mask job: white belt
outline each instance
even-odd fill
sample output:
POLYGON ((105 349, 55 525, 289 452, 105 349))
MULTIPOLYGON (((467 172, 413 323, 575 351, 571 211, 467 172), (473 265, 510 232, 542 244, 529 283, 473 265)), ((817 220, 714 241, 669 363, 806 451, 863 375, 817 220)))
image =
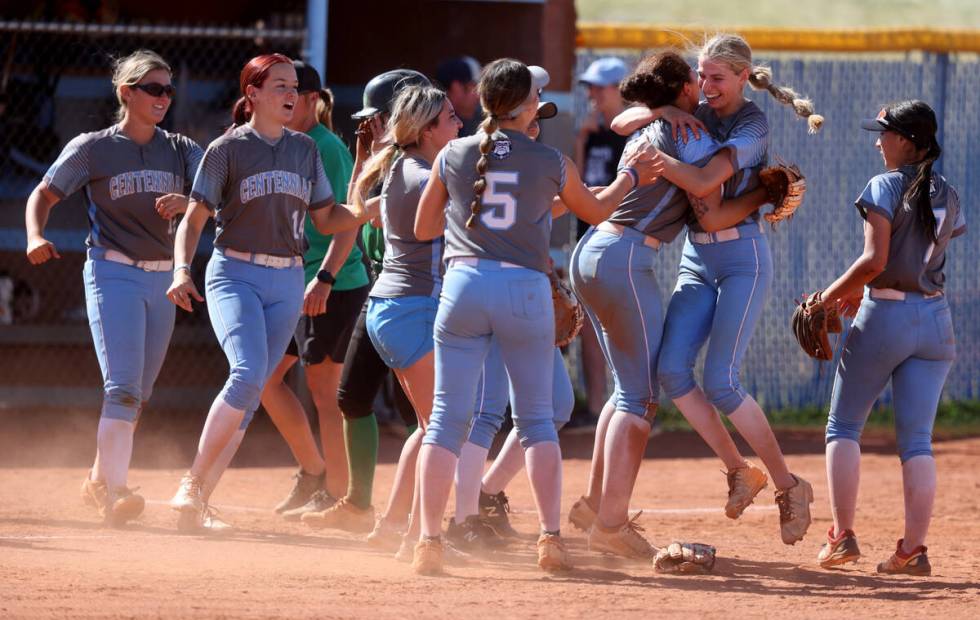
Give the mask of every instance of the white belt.
POLYGON ((450 259, 449 263, 450 267, 457 265, 465 265, 474 267, 478 267, 481 260, 493 263, 498 265, 502 268, 523 268, 523 266, 504 261, 500 261, 489 259, 480 259, 473 257, 455 257, 450 259))
MULTIPOLYGON (((741 238, 741 234, 738 226, 728 228, 712 233, 691 231, 688 236, 693 243, 702 244, 709 244, 736 240, 741 238)), ((763 231, 761 221, 759 225, 760 232, 763 231)))
POLYGON ((647 235, 621 224, 605 221, 596 226, 597 230, 620 236, 622 236, 626 230, 633 230, 643 236, 643 245, 659 251, 661 241, 653 236, 647 235))
POLYGON ((173 260, 157 260, 153 261, 147 260, 134 260, 121 252, 111 249, 107 249, 104 254, 104 259, 108 261, 136 267, 148 272, 163 272, 172 270, 173 266, 173 260))
POLYGON ((227 248, 220 250, 226 256, 258 265, 278 269, 284 269, 302 265, 302 257, 298 256, 291 256, 285 257, 259 253, 242 252, 227 248))
MULTIPOLYGON (((870 298, 875 299, 897 301, 904 301, 907 297, 907 293, 896 289, 888 288, 870 288, 870 298)), ((922 293, 922 297, 928 299, 938 297, 944 294, 940 291, 932 293, 922 293)))

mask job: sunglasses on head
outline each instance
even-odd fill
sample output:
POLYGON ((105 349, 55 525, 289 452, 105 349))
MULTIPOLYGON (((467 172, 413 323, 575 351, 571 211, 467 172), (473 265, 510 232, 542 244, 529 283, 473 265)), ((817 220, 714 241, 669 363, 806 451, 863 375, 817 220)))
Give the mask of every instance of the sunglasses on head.
POLYGON ((152 82, 151 83, 139 84, 135 84, 131 86, 144 92, 153 97, 159 97, 165 94, 172 99, 175 97, 176 91, 175 87, 170 84, 163 84, 152 82))

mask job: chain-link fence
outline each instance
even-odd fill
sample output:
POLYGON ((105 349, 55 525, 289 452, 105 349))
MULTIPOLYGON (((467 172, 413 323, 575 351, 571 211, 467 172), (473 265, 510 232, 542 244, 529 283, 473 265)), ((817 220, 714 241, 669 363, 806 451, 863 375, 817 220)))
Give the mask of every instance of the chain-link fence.
MULTIPOLYGON (((784 83, 813 98, 817 111, 827 119, 818 135, 808 136, 805 123, 767 94, 751 91, 750 96, 767 114, 771 129, 771 154, 799 164, 809 179, 805 204, 792 220, 768 233, 775 266, 775 276, 771 295, 741 369, 743 385, 765 405, 774 408, 824 405, 829 402, 835 364, 813 361, 800 351, 787 325, 800 292, 826 286, 862 252, 863 244, 862 223, 852 203, 872 176, 883 171, 881 158, 873 143, 877 135, 859 129, 859 120, 875 115, 885 103, 915 98, 928 102, 938 114, 943 155, 936 167, 958 190, 969 227, 980 206, 977 192, 980 181, 980 119, 971 92, 980 81, 980 63, 975 55, 917 54, 902 55, 807 54, 767 56, 760 54, 756 61, 771 65, 777 83, 784 83)), ((976 272, 980 251, 975 232, 952 241, 947 252, 946 293, 952 308, 958 343, 958 358, 946 383, 945 398, 960 400, 980 398, 980 316, 977 309, 980 298, 980 281, 976 272)), ((675 283, 683 239, 662 248, 658 257, 658 274, 666 300, 675 283)), ((581 74, 592 60, 609 52, 580 49, 576 69, 581 74)), ((575 113, 581 119, 589 109, 585 91, 580 88, 573 97, 575 113)), ((634 66, 642 54, 633 51, 618 55, 634 66)))
MULTIPOLYGON (((258 54, 275 51, 300 58, 305 36, 301 17, 269 20, 276 28, 138 26, 0 22, 0 288, 0 407, 99 407, 102 383, 89 331, 82 285, 84 242, 88 226, 81 191, 55 206, 45 233, 63 257, 34 268, 25 261, 24 206, 29 195, 66 142, 78 134, 111 126, 117 106, 110 82, 112 59, 142 48, 154 49, 171 64, 178 95, 161 127, 187 135, 203 146, 220 135, 230 122, 230 109, 238 94, 238 76, 244 61, 258 54)), ((176 330, 152 400, 156 409, 204 409, 226 377, 227 363, 213 335, 203 305, 193 314, 178 312, 176 330)), ((207 232, 194 265, 194 276, 200 283, 211 242, 207 232)))

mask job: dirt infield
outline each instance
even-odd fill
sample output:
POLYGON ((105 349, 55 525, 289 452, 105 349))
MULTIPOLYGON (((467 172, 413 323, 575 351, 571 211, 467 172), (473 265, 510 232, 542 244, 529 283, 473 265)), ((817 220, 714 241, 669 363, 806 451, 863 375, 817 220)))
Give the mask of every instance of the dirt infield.
MULTIPOLYGON (((656 458, 644 462, 633 505, 646 511, 640 520, 655 545, 679 539, 715 544, 720 557, 713 576, 669 577, 655 575, 648 564, 619 561, 587 553, 582 533, 566 528, 577 568, 566 576, 546 577, 533 564, 534 519, 527 483, 522 476, 511 488, 515 525, 529 536, 503 553, 454 569, 444 578, 416 578, 407 566, 349 536, 282 522, 269 509, 287 490, 292 469, 282 467, 232 468, 213 498, 224 516, 240 529, 229 537, 178 536, 173 514, 164 504, 181 475, 178 469, 135 469, 129 478, 150 501, 143 519, 121 531, 102 529, 76 493, 85 471, 79 467, 0 469, 0 618, 108 617, 229 618, 422 617, 727 617, 975 617, 980 596, 980 438, 937 443, 940 487, 930 541, 934 576, 926 578, 879 577, 873 573, 876 562, 888 556, 901 532, 901 478, 897 457, 873 452, 864 458, 857 530, 864 559, 844 571, 822 571, 812 562, 830 521, 823 458, 816 450, 790 457, 791 468, 814 483, 814 522, 805 541, 789 548, 779 542, 777 513, 769 490, 736 522, 723 517, 725 483, 716 460, 703 458, 656 458)), ((565 462, 565 510, 585 485, 588 461, 575 457, 565 462)), ((393 465, 381 465, 374 500, 380 505, 389 487, 393 465)), ((653 451, 677 439, 654 438, 653 451)))

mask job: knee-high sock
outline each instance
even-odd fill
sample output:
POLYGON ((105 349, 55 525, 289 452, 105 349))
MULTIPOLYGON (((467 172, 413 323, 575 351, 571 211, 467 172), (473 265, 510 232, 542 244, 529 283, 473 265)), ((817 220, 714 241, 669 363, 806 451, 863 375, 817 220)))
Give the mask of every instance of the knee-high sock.
POLYGON ((929 455, 920 455, 911 458, 902 464, 905 508, 904 551, 910 552, 920 545, 924 545, 931 518, 936 489, 936 467, 934 458, 929 455))
POLYGON ((108 488, 112 491, 126 486, 127 476, 132 454, 134 426, 130 421, 108 418, 103 416, 99 422, 97 438, 98 450, 97 462, 100 476, 104 479, 108 488))
POLYGON ((507 486, 525 466, 525 458, 524 451, 520 444, 516 429, 512 429, 508 435, 500 452, 483 478, 482 488, 483 492, 493 495, 505 490, 507 486))
POLYGON ((861 451, 858 443, 848 439, 835 439, 826 445, 826 463, 831 506, 835 530, 833 534, 837 535, 844 530, 853 530, 855 517, 860 475, 860 465, 861 451))
POLYGON ((191 474, 202 477, 206 476, 229 443, 238 431, 245 414, 244 410, 236 409, 219 397, 212 404, 199 441, 198 450, 190 470, 191 474))
POLYGON ((560 446, 557 442, 545 441, 531 446, 525 450, 525 456, 528 475, 538 510, 542 531, 557 532, 560 528, 561 497, 562 487, 562 467, 560 446))
POLYGON ((379 441, 379 432, 376 418, 373 413, 364 417, 344 420, 344 426, 348 460, 349 476, 349 483, 347 497, 353 504, 361 508, 366 508, 372 505, 373 485, 377 460, 379 441))
POLYGON ((237 429, 233 435, 211 467, 204 476, 202 484, 202 498, 205 502, 209 501, 210 497, 222 476, 237 452, 243 439, 245 433, 245 429, 237 429))
POLYGON ((456 496, 455 519, 457 523, 462 523, 467 517, 479 514, 479 495, 481 487, 481 481, 487 457, 489 450, 468 441, 462 447, 456 470, 455 480, 456 496))

